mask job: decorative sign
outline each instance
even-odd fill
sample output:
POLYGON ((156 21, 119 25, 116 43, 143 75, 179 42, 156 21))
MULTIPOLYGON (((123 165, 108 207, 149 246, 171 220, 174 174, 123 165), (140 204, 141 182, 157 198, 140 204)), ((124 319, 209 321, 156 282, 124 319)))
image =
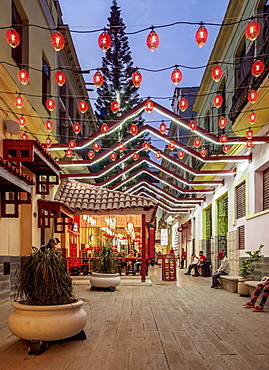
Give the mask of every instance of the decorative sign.
POLYGON ((171 255, 165 254, 162 257, 162 280, 171 280, 169 281, 177 280, 176 273, 176 260, 175 255, 171 255))
POLYGON ((166 246, 168 245, 168 230, 166 229, 161 229, 161 245, 166 246))

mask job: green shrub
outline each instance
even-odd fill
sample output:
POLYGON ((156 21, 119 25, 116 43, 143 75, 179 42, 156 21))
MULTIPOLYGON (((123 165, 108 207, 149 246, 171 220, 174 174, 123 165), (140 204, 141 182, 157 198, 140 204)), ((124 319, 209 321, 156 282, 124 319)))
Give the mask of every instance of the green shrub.
POLYGON ((251 263, 258 260, 262 257, 261 250, 264 246, 265 245, 260 245, 259 249, 255 251, 247 251, 246 254, 247 254, 251 257, 242 261, 242 268, 240 268, 239 272, 239 276, 246 277, 251 274, 254 270, 255 269, 254 267, 250 267, 251 263))

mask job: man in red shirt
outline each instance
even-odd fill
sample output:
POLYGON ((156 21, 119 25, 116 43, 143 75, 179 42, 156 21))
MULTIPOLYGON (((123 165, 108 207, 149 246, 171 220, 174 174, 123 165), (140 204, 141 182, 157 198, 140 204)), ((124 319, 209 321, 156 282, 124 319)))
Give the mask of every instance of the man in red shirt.
POLYGON ((184 248, 182 248, 181 256, 180 265, 180 269, 183 269, 184 267, 184 266, 186 259, 186 251, 185 253, 184 248))
POLYGON ((194 267, 195 273, 196 274, 192 275, 197 277, 200 276, 199 271, 198 273, 198 268, 203 266, 203 263, 207 261, 206 257, 203 255, 203 251, 200 251, 199 254, 199 263, 195 266, 194 267))

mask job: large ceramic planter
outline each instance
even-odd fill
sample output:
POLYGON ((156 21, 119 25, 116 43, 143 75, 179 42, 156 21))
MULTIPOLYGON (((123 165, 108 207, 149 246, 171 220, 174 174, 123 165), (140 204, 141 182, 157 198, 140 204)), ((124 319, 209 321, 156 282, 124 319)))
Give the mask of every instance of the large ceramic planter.
POLYGON ((87 315, 83 308, 82 309, 83 301, 79 300, 74 303, 62 305, 42 306, 33 306, 24 304, 17 302, 13 303, 14 310, 9 317, 8 322, 8 327, 13 334, 22 339, 33 341, 51 341, 65 339, 73 336, 82 331, 87 321, 87 315))
POLYGON ((250 281, 253 279, 249 278, 239 278, 238 281, 238 292, 240 295, 241 296, 249 296, 250 294, 248 287, 243 283, 246 281, 250 281))
POLYGON ((97 273, 93 272, 90 278, 90 283, 91 283, 93 287, 106 289, 111 288, 109 289, 114 290, 120 283, 120 275, 117 273, 112 274, 102 273, 97 273))

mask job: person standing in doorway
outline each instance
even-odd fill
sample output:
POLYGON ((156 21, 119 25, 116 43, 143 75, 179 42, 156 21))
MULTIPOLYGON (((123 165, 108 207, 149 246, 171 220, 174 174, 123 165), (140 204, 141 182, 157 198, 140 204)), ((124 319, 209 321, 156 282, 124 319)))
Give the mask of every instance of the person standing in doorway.
POLYGON ((186 259, 187 254, 186 253, 183 247, 181 253, 180 265, 180 269, 183 269, 184 267, 184 266, 186 259))

